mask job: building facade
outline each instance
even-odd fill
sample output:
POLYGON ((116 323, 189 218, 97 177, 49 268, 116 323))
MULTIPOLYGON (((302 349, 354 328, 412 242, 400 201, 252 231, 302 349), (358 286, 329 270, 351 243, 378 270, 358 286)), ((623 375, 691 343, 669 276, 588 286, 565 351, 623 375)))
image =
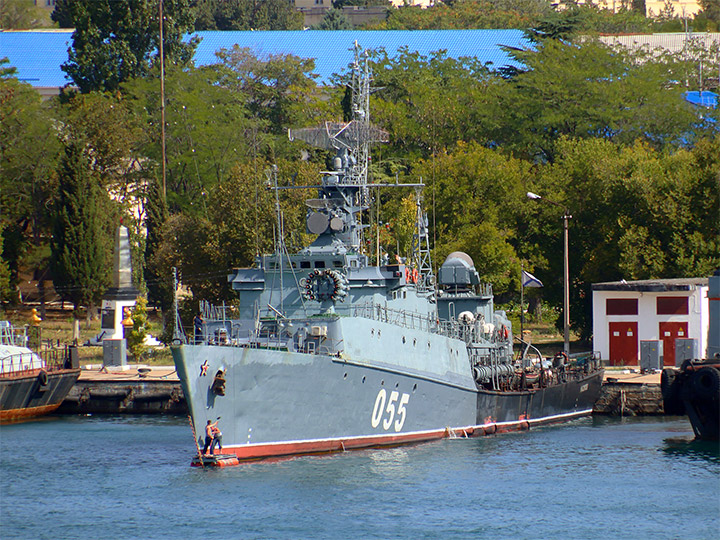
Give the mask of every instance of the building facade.
POLYGON ((676 339, 691 340, 683 342, 692 348, 694 358, 705 356, 708 341, 709 321, 708 278, 686 278, 682 279, 668 279, 598 283, 592 285, 593 313, 593 348, 610 366, 639 366, 644 341, 651 347, 658 346, 661 365, 672 366, 685 355, 676 354, 676 339))

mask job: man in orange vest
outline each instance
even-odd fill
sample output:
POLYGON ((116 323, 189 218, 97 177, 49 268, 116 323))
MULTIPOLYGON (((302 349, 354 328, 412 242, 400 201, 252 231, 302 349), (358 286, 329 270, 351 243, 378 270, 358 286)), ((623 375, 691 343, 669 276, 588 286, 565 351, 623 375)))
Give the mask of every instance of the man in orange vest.
POLYGON ((208 455, 208 448, 210 448, 210 453, 213 454, 214 444, 214 440, 215 430, 219 431, 216 426, 217 426, 219 419, 213 423, 208 419, 205 429, 205 440, 203 450, 203 455, 208 455))
POLYGON ((217 444, 220 454, 222 451, 222 433, 217 426, 218 421, 214 423, 212 429, 213 437, 210 449, 210 454, 214 454, 215 445, 217 444))

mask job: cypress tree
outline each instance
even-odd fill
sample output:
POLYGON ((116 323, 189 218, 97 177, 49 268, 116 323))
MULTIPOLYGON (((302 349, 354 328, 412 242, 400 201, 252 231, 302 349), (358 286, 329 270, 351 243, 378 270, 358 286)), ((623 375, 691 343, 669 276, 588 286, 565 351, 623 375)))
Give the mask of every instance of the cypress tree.
POLYGON ((62 298, 72 302, 76 311, 83 305, 88 308, 87 315, 89 321, 93 309, 99 302, 104 291, 109 286, 112 266, 111 251, 112 241, 101 221, 103 215, 108 215, 107 197, 91 174, 88 159, 81 144, 74 141, 67 143, 58 168, 59 184, 51 244, 51 265, 55 289, 62 298))
POLYGON ((147 188, 145 209, 146 213, 145 222, 147 233, 144 256, 145 261, 144 276, 148 292, 148 303, 155 305, 159 305, 165 313, 171 306, 173 297, 171 278, 169 271, 162 275, 157 272, 154 259, 155 254, 159 248, 162 241, 162 228, 168 217, 167 205, 161 189, 157 181, 151 181, 147 188))

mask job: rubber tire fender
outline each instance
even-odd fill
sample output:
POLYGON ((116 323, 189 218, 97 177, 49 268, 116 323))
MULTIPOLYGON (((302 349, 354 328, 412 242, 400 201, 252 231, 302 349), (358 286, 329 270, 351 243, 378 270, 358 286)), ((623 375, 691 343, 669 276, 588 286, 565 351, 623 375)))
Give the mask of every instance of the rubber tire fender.
POLYGON ((48 385, 48 376, 46 371, 45 370, 41 370, 38 375, 38 381, 40 385, 44 387, 48 385))
POLYGON ((685 415, 685 408, 680 396, 678 374, 675 370, 667 368, 662 370, 661 379, 661 392, 663 399, 663 406, 665 414, 670 415, 685 415))
POLYGON ((718 400, 720 397, 720 372, 718 369, 707 366, 698 370, 693 376, 691 382, 696 395, 701 399, 706 400, 718 400))

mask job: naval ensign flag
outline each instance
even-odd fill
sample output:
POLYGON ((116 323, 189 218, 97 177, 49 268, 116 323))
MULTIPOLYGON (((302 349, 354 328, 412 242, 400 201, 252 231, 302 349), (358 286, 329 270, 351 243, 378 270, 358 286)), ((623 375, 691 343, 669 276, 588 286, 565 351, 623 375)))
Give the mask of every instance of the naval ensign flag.
POLYGON ((542 282, 537 278, 528 272, 523 270, 522 271, 522 287, 543 287, 542 282))

